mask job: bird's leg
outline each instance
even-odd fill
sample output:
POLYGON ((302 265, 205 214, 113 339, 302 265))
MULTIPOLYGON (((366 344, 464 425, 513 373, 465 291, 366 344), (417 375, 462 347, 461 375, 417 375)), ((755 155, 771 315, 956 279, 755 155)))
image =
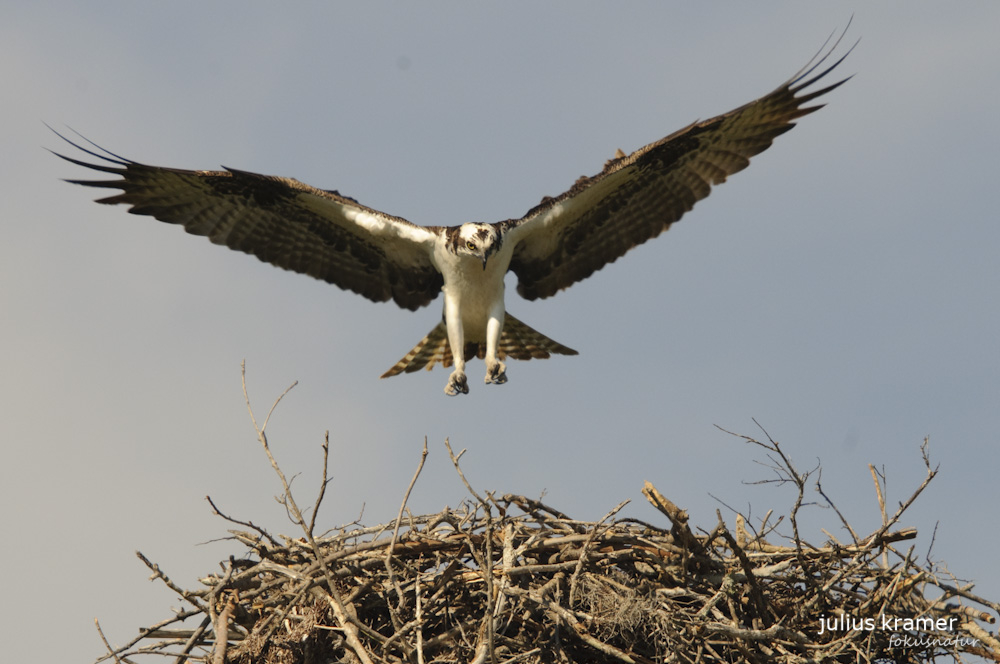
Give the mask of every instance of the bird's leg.
POLYGON ((457 312, 457 307, 448 307, 446 299, 445 314, 445 320, 448 334, 449 344, 452 354, 455 368, 450 377, 444 391, 449 396, 455 396, 459 394, 467 394, 469 390, 465 372, 464 341, 464 332, 461 319, 457 312))
POLYGON ((507 382, 505 371, 505 364, 498 360, 498 346, 504 319, 504 310, 501 302, 500 307, 492 312, 487 322, 486 331, 486 352, 485 361, 487 369, 485 384, 503 384, 507 382))

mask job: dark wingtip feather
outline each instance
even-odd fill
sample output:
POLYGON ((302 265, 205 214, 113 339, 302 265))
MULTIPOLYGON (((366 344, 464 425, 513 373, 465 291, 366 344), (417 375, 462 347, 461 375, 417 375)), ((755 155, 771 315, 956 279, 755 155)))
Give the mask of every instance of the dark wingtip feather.
MULTIPOLYGON (((786 83, 787 88, 793 94, 811 85, 824 77, 840 65, 860 43, 860 36, 847 51, 834 62, 819 73, 815 73, 834 53, 846 35, 853 20, 853 14, 844 29, 829 48, 830 41, 836 33, 832 33, 809 62, 786 83)), ((802 99, 805 101, 831 91, 854 76, 852 75, 835 83, 802 99)))
MULTIPOLYGON (((101 161, 96 163, 86 161, 65 155, 49 148, 44 148, 54 155, 70 163, 93 170, 124 177, 129 166, 134 163, 95 144, 73 130, 81 138, 99 151, 91 150, 70 139, 46 123, 42 123, 59 137, 75 148, 101 161)), ((101 188, 122 188, 123 180, 102 180, 68 179, 63 181, 73 184, 101 188)), ((106 199, 102 199, 97 202, 113 202, 106 199)))
MULTIPOLYGON (((121 175, 127 170, 121 166, 127 165, 127 163, 120 164, 119 166, 111 166, 103 164, 97 164, 76 159, 62 154, 46 148, 44 148, 54 155, 68 162, 94 170, 121 175)), ((65 181, 80 184, 90 184, 86 181, 67 180, 65 181)))
POLYGON ((71 179, 63 179, 64 182, 79 185, 102 188, 122 188, 122 184, 125 180, 93 180, 71 179))
MULTIPOLYGON (((818 90, 813 91, 795 98, 801 104, 807 103, 813 99, 820 97, 834 90, 853 78, 854 75, 852 74, 839 81, 818 90)), ((797 87, 791 90, 793 93, 810 84, 817 79, 813 79, 802 86, 797 87)), ((821 108, 823 105, 819 105, 811 108, 821 108)))
MULTIPOLYGON (((89 149, 70 139, 46 123, 42 123, 51 131, 67 143, 77 149, 98 159, 109 162, 118 164, 120 166, 126 166, 133 162, 98 145, 81 134, 70 128, 74 134, 97 150, 97 151, 89 149)), ((93 168, 98 168, 95 165, 84 162, 74 160, 59 153, 52 150, 48 150, 62 158, 77 164, 93 168)))

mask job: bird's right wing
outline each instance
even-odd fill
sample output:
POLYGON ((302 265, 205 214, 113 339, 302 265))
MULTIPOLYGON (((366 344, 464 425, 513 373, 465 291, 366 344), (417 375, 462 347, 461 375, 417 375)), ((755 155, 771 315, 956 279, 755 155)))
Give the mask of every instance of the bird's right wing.
POLYGON ((129 205, 129 213, 152 216, 161 221, 180 225, 189 233, 208 237, 211 241, 248 254, 279 267, 315 277, 379 302, 391 300, 410 311, 429 304, 439 293, 444 280, 431 261, 437 228, 423 227, 364 206, 336 192, 317 189, 293 179, 263 175, 232 169, 220 171, 196 171, 151 166, 128 160, 95 146, 99 153, 83 147, 60 135, 65 141, 102 162, 93 163, 58 154, 61 158, 81 166, 121 177, 115 180, 67 180, 75 184, 123 190, 96 202, 129 205))

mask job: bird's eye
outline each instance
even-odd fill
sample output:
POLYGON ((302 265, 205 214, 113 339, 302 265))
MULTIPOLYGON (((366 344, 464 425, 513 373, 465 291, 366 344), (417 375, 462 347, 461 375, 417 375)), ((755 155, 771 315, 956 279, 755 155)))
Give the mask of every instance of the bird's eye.
POLYGON ((467 248, 470 250, 474 251, 476 247, 474 243, 470 241, 468 242, 467 243, 467 248))

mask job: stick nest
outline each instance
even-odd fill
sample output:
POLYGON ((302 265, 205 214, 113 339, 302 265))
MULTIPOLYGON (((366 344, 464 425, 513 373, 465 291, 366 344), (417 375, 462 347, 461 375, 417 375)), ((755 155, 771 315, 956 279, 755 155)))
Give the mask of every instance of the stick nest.
MULTIPOLYGON (((928 557, 922 562, 899 544, 916 537, 916 530, 899 526, 900 517, 936 473, 922 447, 928 476, 892 516, 885 511, 884 478, 872 468, 883 526, 862 538, 840 517, 851 541, 809 545, 798 536, 800 509, 812 471, 799 473, 776 442, 745 439, 766 449, 779 483, 797 487, 797 498, 788 516, 771 522, 771 512, 754 528, 738 513, 731 528, 722 520, 697 534, 689 527, 687 515, 648 483, 642 493, 665 517, 659 525, 616 516, 624 503, 597 522, 578 521, 541 502, 518 495, 477 494, 466 481, 472 499, 459 508, 422 516, 405 515, 406 497, 396 520, 372 528, 354 523, 332 534, 312 535, 322 489, 309 522, 303 517, 268 446, 261 426, 258 436, 286 490, 282 498, 304 537, 275 537, 253 524, 223 517, 244 527, 230 532, 247 549, 241 557, 231 557, 195 591, 179 588, 152 562, 138 555, 188 606, 99 659, 129 662, 146 655, 183 661, 283 664, 342 662, 806 662, 927 662, 943 656, 962 662, 967 655, 1000 662, 1000 641, 980 624, 993 624, 1000 605, 973 594, 928 557)), ((458 457, 447 449, 464 482, 458 457)))

